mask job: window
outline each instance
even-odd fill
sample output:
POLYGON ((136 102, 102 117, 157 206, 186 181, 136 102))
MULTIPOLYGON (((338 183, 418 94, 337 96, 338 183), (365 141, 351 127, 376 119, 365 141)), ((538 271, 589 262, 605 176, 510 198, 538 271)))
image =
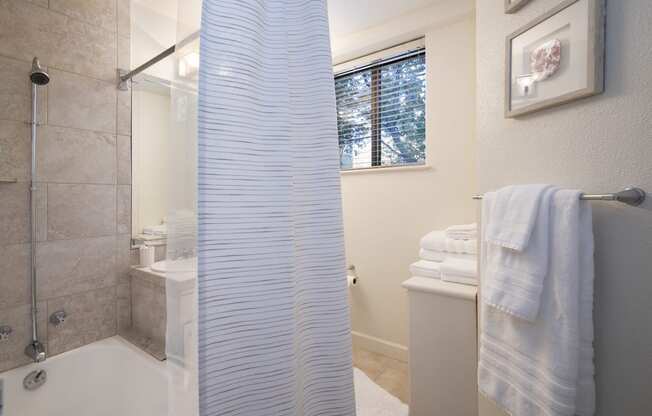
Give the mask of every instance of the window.
POLYGON ((375 61, 365 66, 358 66, 335 75, 335 82, 341 170, 384 167, 416 165, 425 165, 425 109, 426 91, 425 78, 426 74, 425 49, 412 47, 410 51, 394 52, 392 57, 375 61))

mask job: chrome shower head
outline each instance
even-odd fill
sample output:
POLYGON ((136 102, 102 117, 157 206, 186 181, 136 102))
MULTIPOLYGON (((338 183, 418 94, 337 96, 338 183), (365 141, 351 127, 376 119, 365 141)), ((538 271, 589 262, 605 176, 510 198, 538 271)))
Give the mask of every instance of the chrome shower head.
POLYGON ((38 85, 45 85, 49 83, 50 79, 48 73, 41 68, 38 58, 34 57, 32 64, 32 68, 30 74, 30 79, 33 84, 38 85))

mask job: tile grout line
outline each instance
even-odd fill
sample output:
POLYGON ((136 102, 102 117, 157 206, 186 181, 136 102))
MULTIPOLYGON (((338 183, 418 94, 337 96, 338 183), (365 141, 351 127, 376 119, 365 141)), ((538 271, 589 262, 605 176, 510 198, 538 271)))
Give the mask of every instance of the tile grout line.
POLYGON ((92 292, 109 289, 115 289, 115 295, 117 299, 117 288, 118 284, 117 284, 98 286, 97 288, 89 289, 64 295, 57 296, 51 297, 44 299, 39 300, 39 302, 47 302, 48 304, 52 301, 61 300, 66 298, 75 297, 88 294, 92 292))
POLYGON ((48 0, 48 5, 46 6, 35 3, 29 2, 31 6, 40 8, 46 10, 50 12, 70 19, 78 23, 80 23, 90 27, 104 31, 108 33, 115 34, 117 35, 117 28, 118 30, 117 21, 118 12, 117 7, 117 0, 115 4, 116 6, 115 12, 116 30, 115 32, 101 25, 86 21, 77 17, 72 16, 67 14, 63 12, 52 8, 51 1, 52 0, 48 0))

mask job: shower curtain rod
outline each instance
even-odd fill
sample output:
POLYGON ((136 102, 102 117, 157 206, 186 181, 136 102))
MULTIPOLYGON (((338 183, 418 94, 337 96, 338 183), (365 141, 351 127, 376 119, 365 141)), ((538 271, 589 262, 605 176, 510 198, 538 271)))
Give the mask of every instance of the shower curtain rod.
POLYGON ((118 74, 119 80, 118 89, 123 90, 128 90, 128 86, 127 81, 131 80, 135 76, 174 53, 176 49, 184 46, 199 37, 199 31, 196 31, 178 43, 171 46, 149 60, 130 71, 126 72, 124 70, 118 69, 118 74))
MULTIPOLYGON (((640 188, 634 187, 630 187, 616 193, 600 194, 582 194, 580 197, 581 200, 591 200, 614 201, 626 204, 632 206, 639 206, 646 200, 646 192, 640 188)), ((483 199, 483 195, 475 195, 471 198, 478 200, 483 199)))

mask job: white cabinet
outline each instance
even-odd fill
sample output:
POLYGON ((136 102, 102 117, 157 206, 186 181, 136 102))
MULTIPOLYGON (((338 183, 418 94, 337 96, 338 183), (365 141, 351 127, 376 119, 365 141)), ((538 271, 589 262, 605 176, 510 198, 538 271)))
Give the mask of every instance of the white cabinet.
POLYGON ((409 292, 410 333, 409 338, 410 407, 410 416, 478 416, 477 365, 477 340, 476 287, 446 282, 431 278, 413 277, 402 284, 409 292))

